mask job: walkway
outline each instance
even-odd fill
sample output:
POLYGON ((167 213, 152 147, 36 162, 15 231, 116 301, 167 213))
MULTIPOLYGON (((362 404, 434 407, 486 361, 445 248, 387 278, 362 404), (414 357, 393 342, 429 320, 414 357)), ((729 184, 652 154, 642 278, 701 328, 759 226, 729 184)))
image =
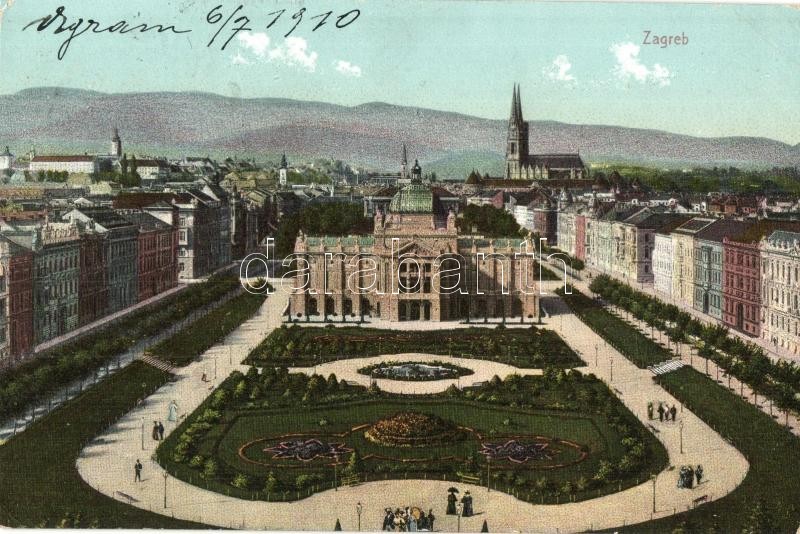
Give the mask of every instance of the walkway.
MULTIPOLYGON (((156 419, 165 420, 169 401, 177 399, 181 415, 190 413, 212 390, 199 382, 199 376, 216 364, 218 384, 270 330, 280 326, 280 313, 288 298, 280 291, 268 298, 257 315, 230 335, 223 345, 210 349, 200 360, 179 371, 179 381, 164 386, 84 449, 76 465, 82 477, 98 491, 128 502, 120 493, 130 496, 132 506, 222 527, 282 530, 332 530, 337 517, 346 531, 357 529, 356 503, 363 503, 362 529, 378 530, 384 507, 414 505, 432 509, 437 517, 436 530, 456 531, 456 517, 444 515, 446 491, 452 482, 417 480, 374 482, 323 492, 293 503, 269 503, 231 498, 170 478, 162 478, 163 470, 149 458, 156 445, 149 437, 149 424, 156 419), (134 483, 132 465, 140 457, 145 466, 142 483, 134 483), (165 486, 167 503, 164 508, 165 486)), ((646 421, 646 402, 660 400, 671 405, 680 403, 653 382, 651 372, 636 368, 567 310, 564 302, 554 298, 550 310, 559 313, 546 327, 557 330, 573 348, 585 355, 588 371, 609 382, 625 404, 646 424, 652 424, 675 466, 703 464, 708 480, 694 490, 676 490, 677 469, 669 469, 659 474, 655 482, 656 518, 689 508, 695 498, 705 495, 714 500, 735 488, 747 474, 748 464, 741 454, 687 409, 681 411, 683 450, 681 454, 679 424, 646 421)), ((653 484, 649 481, 618 493, 582 502, 558 505, 531 505, 502 492, 456 483, 462 492, 468 489, 474 494, 477 516, 462 519, 461 529, 477 532, 486 519, 491 531, 579 531, 610 528, 650 520, 653 504, 653 484)), ((557 282, 547 286, 552 293, 557 282)), ((168 424, 167 432, 174 430, 173 424, 168 424)))

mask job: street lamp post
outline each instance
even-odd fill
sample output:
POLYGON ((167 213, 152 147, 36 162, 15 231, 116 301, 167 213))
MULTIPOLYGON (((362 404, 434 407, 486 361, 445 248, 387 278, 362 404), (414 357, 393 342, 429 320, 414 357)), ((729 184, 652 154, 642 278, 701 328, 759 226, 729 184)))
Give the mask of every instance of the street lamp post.
POLYGON ((164 481, 164 507, 166 510, 167 506, 167 484, 168 476, 169 476, 168 472, 164 471, 163 473, 164 481))
POLYGON ((655 474, 651 475, 651 479, 653 483, 653 512, 655 515, 656 511, 656 482, 657 478, 655 474))
POLYGON ((598 364, 598 346, 599 345, 595 344, 595 365, 597 368, 598 364))
POLYGON ((214 379, 216 382, 217 376, 217 357, 215 353, 214 360, 214 379))
POLYGON ((610 382, 613 382, 613 366, 614 360, 612 356, 610 359, 610 382))
POLYGON ((684 422, 682 419, 679 424, 680 445, 680 453, 682 454, 684 453, 683 440, 683 436, 684 422))
POLYGON ((487 493, 491 491, 490 488, 490 458, 491 457, 487 456, 487 493))
POLYGON ((460 522, 463 510, 463 504, 458 502, 457 507, 457 532, 460 532, 460 522))
POLYGON ((356 510, 358 519, 358 524, 357 522, 358 527, 358 531, 361 531, 361 516, 363 508, 361 502, 358 502, 356 506, 356 510))
POLYGON ((144 450, 145 450, 144 438, 144 418, 142 418, 141 429, 141 449, 144 450))

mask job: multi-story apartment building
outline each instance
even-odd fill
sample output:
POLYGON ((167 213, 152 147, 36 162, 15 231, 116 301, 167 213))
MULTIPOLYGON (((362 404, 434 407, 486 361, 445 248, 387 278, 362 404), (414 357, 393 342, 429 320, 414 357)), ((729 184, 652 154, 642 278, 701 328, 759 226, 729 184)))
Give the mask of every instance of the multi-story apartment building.
POLYGON ((108 313, 114 313, 138 302, 138 280, 137 276, 138 256, 138 231, 136 226, 111 209, 105 208, 77 208, 64 215, 64 219, 74 221, 103 235, 106 247, 106 256, 108 295, 108 313))
POLYGON ((586 206, 582 204, 573 204, 564 207, 557 213, 557 247, 561 250, 579 259, 585 260, 586 217, 585 214, 586 210, 586 206))
POLYGON ((761 256, 761 278, 762 288, 761 311, 761 337, 777 347, 795 355, 800 354, 800 233, 779 230, 774 232, 760 244, 761 256))
POLYGON ((105 235, 99 232, 93 227, 84 226, 80 230, 81 234, 80 249, 79 309, 79 325, 83 326, 101 318, 108 313, 109 305, 109 295, 107 255, 107 248, 105 235))
POLYGON ((140 211, 127 213, 122 216, 138 228, 138 298, 140 302, 176 286, 178 271, 177 255, 178 231, 174 225, 166 223, 158 218, 146 212, 140 211))
POLYGON ((695 249, 694 238, 697 233, 713 223, 715 219, 696 217, 681 225, 672 232, 673 251, 672 292, 672 298, 683 304, 690 306, 694 306, 695 284, 695 249))
POLYGON ((722 320, 729 327, 754 337, 760 337, 761 333, 762 282, 761 277, 761 257, 760 245, 762 240, 778 230, 800 231, 800 223, 765 220, 759 220, 744 232, 738 235, 724 236, 723 241, 724 256, 723 267, 723 311, 722 320))
MULTIPOLYGON (((114 207, 123 212, 137 211, 142 210, 168 224, 176 223, 178 238, 178 280, 188 281, 206 276, 231 263, 231 217, 227 198, 222 202, 197 189, 189 189, 183 192, 120 194, 114 200, 114 207)), ((214 192, 223 198, 224 190, 214 192)))
POLYGON ((635 213, 629 217, 615 224, 615 237, 619 239, 617 247, 619 251, 616 272, 632 283, 650 283, 654 281, 653 264, 653 256, 655 245, 655 238, 657 231, 663 228, 670 230, 684 223, 690 218, 685 215, 658 212, 650 208, 645 208, 635 213))
POLYGON ((33 328, 35 336, 35 343, 38 344, 67 333, 78 326, 79 318, 79 299, 78 294, 80 278, 79 274, 80 238, 77 224, 73 222, 46 222, 33 230, 32 241, 34 256, 34 307, 33 328))
POLYGON ((590 224, 587 223, 587 241, 589 252, 587 258, 590 266, 607 273, 627 277, 627 270, 625 257, 626 251, 626 238, 634 239, 625 233, 625 229, 618 223, 627 219, 642 209, 616 205, 604 213, 595 216, 590 224))
POLYGON ((13 364, 17 360, 27 354, 32 350, 34 342, 33 327, 33 255, 30 249, 17 242, 12 238, 0 234, 0 269, 3 273, 0 277, 4 278, 4 289, 0 290, 5 296, 0 298, 4 325, 4 341, 0 342, 0 367, 13 364))
POLYGON ((723 241, 725 237, 734 238, 744 232, 751 226, 752 222, 727 219, 720 219, 695 234, 694 239, 694 308, 722 322, 723 300, 723 264, 724 256, 723 241))
POLYGON ((675 262, 675 249, 677 242, 672 232, 678 227, 692 219, 690 215, 676 215, 667 223, 656 229, 654 236, 654 245, 652 255, 652 266, 654 289, 667 298, 672 299, 675 262))

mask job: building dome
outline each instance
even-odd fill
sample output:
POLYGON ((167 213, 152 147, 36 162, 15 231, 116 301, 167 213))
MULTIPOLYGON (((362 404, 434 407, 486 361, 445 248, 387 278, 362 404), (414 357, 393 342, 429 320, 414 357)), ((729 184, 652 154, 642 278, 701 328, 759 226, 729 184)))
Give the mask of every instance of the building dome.
POLYGON ((435 197, 429 186, 418 183, 412 183, 402 189, 394 195, 389 205, 389 210, 392 213, 409 214, 430 214, 434 213, 435 207, 435 197))

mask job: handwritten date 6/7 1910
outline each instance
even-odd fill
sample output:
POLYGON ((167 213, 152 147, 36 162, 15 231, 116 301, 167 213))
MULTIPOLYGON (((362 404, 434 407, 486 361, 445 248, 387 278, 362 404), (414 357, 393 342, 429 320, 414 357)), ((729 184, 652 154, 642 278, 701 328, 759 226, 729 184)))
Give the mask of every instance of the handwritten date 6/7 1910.
MULTIPOLYGON (((122 35, 134 32, 143 33, 148 32, 180 34, 191 33, 192 29, 178 29, 175 24, 153 23, 140 23, 132 26, 125 19, 108 25, 91 18, 86 19, 79 17, 70 20, 65 13, 66 7, 60 6, 53 13, 32 21, 24 27, 23 31, 33 27, 40 33, 52 28, 55 35, 66 33, 67 37, 58 48, 57 56, 60 61, 64 58, 74 39, 85 34, 101 34, 105 33, 122 35)), ((276 10, 264 15, 268 22, 264 29, 271 29, 277 24, 289 29, 283 36, 288 37, 306 20, 312 25, 311 32, 316 31, 327 24, 339 29, 345 28, 357 20, 361 13, 359 9, 353 9, 337 15, 332 11, 310 15, 304 6, 292 14, 285 9, 276 10)), ((207 43, 208 48, 221 43, 220 50, 225 50, 229 43, 241 32, 252 31, 253 19, 244 13, 245 5, 240 5, 227 13, 223 3, 209 10, 204 21, 216 30, 207 43)))

